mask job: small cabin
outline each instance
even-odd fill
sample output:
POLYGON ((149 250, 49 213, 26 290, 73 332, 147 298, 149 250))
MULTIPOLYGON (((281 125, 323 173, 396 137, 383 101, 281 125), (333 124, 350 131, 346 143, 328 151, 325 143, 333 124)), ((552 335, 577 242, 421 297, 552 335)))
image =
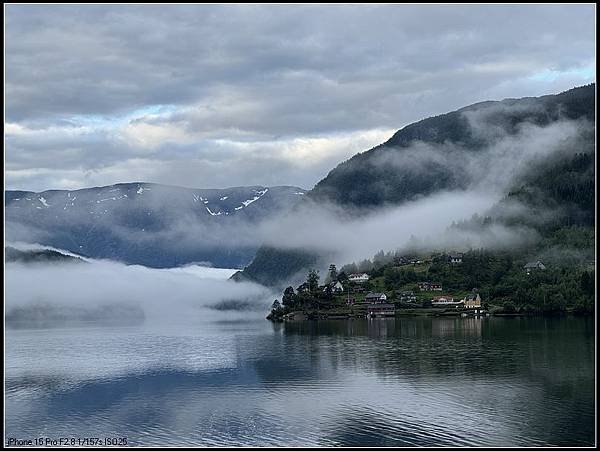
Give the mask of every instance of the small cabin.
POLYGON ((404 266, 409 264, 411 262, 406 257, 402 256, 398 257, 394 257, 394 262, 395 266, 404 266))
POLYGON ((400 295, 400 301, 406 303, 415 303, 416 301, 416 297, 413 291, 402 291, 400 295))
POLYGON ((332 291, 336 293, 340 293, 344 291, 344 288, 340 281, 338 281, 333 285, 332 290, 332 291))
POLYGON ((442 291, 442 284, 437 283, 423 282, 418 283, 418 284, 420 291, 442 291))
POLYGON ((453 253, 455 254, 450 254, 449 258, 449 262, 452 264, 458 264, 462 263, 463 255, 462 253, 453 253))
POLYGON ((540 260, 533 262, 529 262, 522 268, 525 270, 527 274, 531 273, 533 271, 540 270, 544 270, 547 268, 546 267, 540 260))
POLYGON ((326 292, 328 288, 330 288, 332 293, 342 293, 344 289, 343 284, 342 286, 341 282, 337 281, 338 282, 332 282, 324 287, 323 292, 326 292))

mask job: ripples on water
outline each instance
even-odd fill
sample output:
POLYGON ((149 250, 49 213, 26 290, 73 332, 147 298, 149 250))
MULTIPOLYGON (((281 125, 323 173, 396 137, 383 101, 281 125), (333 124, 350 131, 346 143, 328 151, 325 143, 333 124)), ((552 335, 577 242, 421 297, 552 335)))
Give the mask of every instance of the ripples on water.
POLYGON ((6 437, 127 437, 131 445, 393 445, 398 446, 453 445, 590 445, 594 443, 594 324, 592 318, 398 318, 392 319, 311 322, 272 324, 263 320, 116 328, 97 327, 7 331, 5 369, 6 437))

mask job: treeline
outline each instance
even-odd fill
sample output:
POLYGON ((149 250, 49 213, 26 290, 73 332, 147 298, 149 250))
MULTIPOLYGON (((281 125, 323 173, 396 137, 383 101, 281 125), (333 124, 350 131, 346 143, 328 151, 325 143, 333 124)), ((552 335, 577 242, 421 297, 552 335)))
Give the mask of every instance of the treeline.
POLYGON ((325 287, 320 286, 320 278, 319 271, 313 269, 309 270, 305 282, 301 284, 296 288, 289 286, 283 291, 281 303, 278 299, 274 301, 271 312, 267 318, 271 320, 280 320, 287 313, 298 310, 305 311, 318 311, 321 309, 328 309, 335 308, 334 298, 334 294, 331 283, 339 281, 343 282, 347 282, 347 275, 342 272, 338 273, 336 267, 332 263, 325 281, 325 287))

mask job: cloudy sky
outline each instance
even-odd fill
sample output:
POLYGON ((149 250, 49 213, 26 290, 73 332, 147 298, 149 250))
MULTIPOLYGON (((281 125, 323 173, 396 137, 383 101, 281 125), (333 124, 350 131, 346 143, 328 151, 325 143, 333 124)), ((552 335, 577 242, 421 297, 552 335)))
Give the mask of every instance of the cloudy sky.
POLYGON ((91 6, 9 5, 5 7, 5 173, 7 189, 71 189, 131 181, 146 181, 202 188, 248 185, 293 185, 310 188, 341 160, 382 142, 405 124, 479 101, 554 93, 595 81, 595 5, 415 6, 394 5, 376 6, 91 6))

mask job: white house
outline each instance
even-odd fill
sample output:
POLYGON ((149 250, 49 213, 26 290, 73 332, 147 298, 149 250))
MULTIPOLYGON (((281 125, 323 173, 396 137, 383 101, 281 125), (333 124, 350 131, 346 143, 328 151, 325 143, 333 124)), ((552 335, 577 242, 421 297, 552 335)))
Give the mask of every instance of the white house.
POLYGON ((453 297, 447 296, 439 296, 431 300, 432 307, 433 306, 457 306, 461 304, 463 304, 463 300, 457 301, 454 300, 453 297))
POLYGON ((360 273, 356 274, 352 274, 348 276, 348 280, 352 282, 361 283, 365 282, 369 280, 369 275, 365 273, 360 273))
POLYGON ((341 282, 337 281, 334 285, 333 287, 333 291, 337 293, 343 292, 344 288, 341 282))

